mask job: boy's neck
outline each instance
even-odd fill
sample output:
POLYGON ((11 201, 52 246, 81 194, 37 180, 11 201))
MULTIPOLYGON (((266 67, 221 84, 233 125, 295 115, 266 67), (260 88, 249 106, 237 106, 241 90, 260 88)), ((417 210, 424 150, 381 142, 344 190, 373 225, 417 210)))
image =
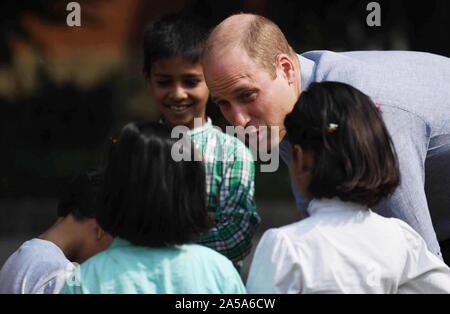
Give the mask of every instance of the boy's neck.
POLYGON ((202 127, 206 124, 207 120, 208 119, 204 116, 200 118, 197 118, 188 125, 187 126, 190 130, 194 130, 194 129, 202 127), (197 122, 200 120, 200 123, 197 122))
MULTIPOLYGON (((207 118, 208 117, 204 116, 200 118, 196 118, 192 121, 186 125, 183 125, 189 128, 191 130, 205 126, 207 123, 207 118)), ((162 122, 167 125, 173 128, 174 127, 178 126, 176 125, 174 125, 168 120, 163 116, 161 119, 162 122)))
POLYGON ((68 260, 77 262, 79 254, 78 253, 81 241, 82 241, 79 229, 75 226, 76 222, 72 221, 76 218, 69 216, 58 219, 55 224, 38 237, 40 239, 49 241, 53 243, 60 248, 68 260))

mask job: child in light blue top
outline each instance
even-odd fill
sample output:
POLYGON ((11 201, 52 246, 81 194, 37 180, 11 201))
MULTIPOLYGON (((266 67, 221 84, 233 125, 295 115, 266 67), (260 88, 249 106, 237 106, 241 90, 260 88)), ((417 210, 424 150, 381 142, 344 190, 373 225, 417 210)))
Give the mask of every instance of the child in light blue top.
POLYGON ((105 182, 100 193, 97 211, 97 221, 103 229, 116 238, 109 249, 89 259, 76 270, 63 289, 61 293, 245 293, 245 289, 239 275, 230 261, 224 256, 211 249, 190 243, 209 229, 210 225, 206 207, 206 193, 204 165, 197 157, 194 145, 177 146, 181 141, 170 137, 171 132, 167 126, 157 123, 131 123, 123 128, 118 139, 113 141, 112 149, 105 175, 105 182), (192 161, 175 161, 172 157, 171 151, 188 148, 192 161))
POLYGON ((203 294, 216 293, 246 293, 238 273, 225 257, 209 248, 203 246, 192 244, 177 246, 153 248, 135 245, 120 238, 116 238, 110 248, 81 265, 81 272, 74 274, 68 285, 64 288, 63 293, 106 293, 110 294, 127 293, 155 293, 159 294, 172 293, 199 293, 203 294))

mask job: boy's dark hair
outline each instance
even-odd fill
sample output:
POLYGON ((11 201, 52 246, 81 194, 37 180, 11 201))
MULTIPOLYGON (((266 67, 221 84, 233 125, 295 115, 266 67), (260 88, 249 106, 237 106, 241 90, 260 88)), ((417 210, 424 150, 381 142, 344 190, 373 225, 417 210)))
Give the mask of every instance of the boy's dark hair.
MULTIPOLYGON (((204 164, 200 161, 175 161, 172 157, 172 150, 179 149, 179 140, 171 138, 171 130, 166 126, 159 123, 130 123, 123 128, 118 139, 113 144, 109 161, 105 173, 105 180, 99 196, 99 204, 96 217, 99 224, 105 231, 115 237, 120 237, 138 245, 154 247, 166 246, 186 243, 195 239, 210 227, 206 206, 206 189, 204 164)), ((196 153, 194 145, 186 142, 182 148, 190 150, 191 157, 196 153)))
POLYGON ((71 213, 77 219, 91 218, 95 217, 95 212, 96 198, 102 182, 103 180, 103 173, 96 169, 89 169, 89 170, 82 172, 71 180, 65 192, 58 205, 58 209, 57 211, 58 217, 65 217, 71 213))
POLYGON ((369 97, 357 89, 347 84, 336 82, 323 82, 321 83, 312 83, 307 90, 302 93, 292 112, 287 115, 284 121, 289 141, 292 145, 297 144, 304 150, 312 152, 314 157, 314 166, 312 170, 312 177, 309 187, 309 192, 316 198, 330 198, 337 197, 344 201, 351 201, 369 206, 373 206, 392 193, 399 184, 400 176, 398 164, 393 144, 379 112, 369 97))
POLYGON ((183 15, 168 15, 164 16, 153 24, 145 31, 143 43, 144 51, 144 65, 143 70, 146 75, 150 76, 152 64, 160 59, 166 58, 170 58, 179 56, 188 60, 194 64, 201 61, 200 60, 208 34, 208 30, 195 16, 182 14, 183 15))

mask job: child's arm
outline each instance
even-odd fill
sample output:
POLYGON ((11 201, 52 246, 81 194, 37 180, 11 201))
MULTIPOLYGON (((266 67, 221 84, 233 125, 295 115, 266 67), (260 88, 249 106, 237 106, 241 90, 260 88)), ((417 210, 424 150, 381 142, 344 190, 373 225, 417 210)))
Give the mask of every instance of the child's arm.
POLYGON ((256 249, 250 269, 246 287, 249 294, 261 293, 265 294, 272 293, 288 293, 293 294, 300 293, 301 289, 301 275, 300 264, 294 249, 287 238, 277 229, 269 229, 263 235, 256 249))
POLYGON ((405 239, 406 254, 406 263, 399 284, 398 293, 430 293, 434 294, 441 293, 447 294, 450 293, 450 268, 446 265, 439 258, 429 251, 425 242, 421 236, 403 221, 398 221, 405 239))
POLYGON ((254 200, 254 164, 250 153, 245 147, 244 156, 235 156, 233 161, 224 163, 225 170, 221 185, 218 192, 218 207, 216 210, 216 224, 198 243, 202 244, 222 253, 235 263, 243 260, 250 251, 252 243, 251 242, 255 230, 259 223, 260 219, 256 211, 256 206, 254 200))

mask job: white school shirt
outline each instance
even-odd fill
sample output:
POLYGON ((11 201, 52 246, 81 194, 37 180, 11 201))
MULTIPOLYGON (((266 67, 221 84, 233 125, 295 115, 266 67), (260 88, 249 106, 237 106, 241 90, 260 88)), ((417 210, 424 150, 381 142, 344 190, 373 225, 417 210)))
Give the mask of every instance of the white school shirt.
POLYGON ((360 205, 333 199, 312 200, 307 210, 311 217, 296 223, 266 231, 258 245, 251 266, 247 283, 247 293, 450 293, 450 269, 438 258, 428 250, 424 241, 414 230, 401 220, 393 218, 385 218, 360 205))

